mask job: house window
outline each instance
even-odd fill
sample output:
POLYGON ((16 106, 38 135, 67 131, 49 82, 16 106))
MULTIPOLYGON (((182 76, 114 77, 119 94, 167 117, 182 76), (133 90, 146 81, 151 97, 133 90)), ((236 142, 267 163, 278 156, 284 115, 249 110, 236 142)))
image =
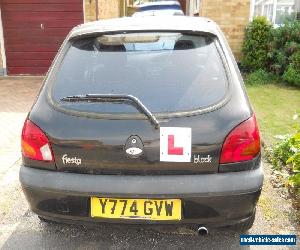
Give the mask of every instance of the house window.
POLYGON ((295 19, 296 17, 295 6, 297 0, 252 0, 252 12, 251 19, 256 16, 263 16, 267 17, 267 19, 275 25, 279 25, 283 24, 285 20, 290 19, 295 19))

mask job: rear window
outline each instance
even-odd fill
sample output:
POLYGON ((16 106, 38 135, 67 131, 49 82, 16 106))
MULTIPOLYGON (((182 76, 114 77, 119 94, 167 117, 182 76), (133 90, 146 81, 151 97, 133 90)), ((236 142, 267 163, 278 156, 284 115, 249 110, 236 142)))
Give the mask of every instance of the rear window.
POLYGON ((64 108, 87 112, 106 113, 138 113, 137 109, 128 103, 92 102, 76 102, 68 103, 60 100, 67 96, 94 94, 122 94, 136 96, 152 113, 167 113, 189 111, 205 108, 218 103, 224 99, 227 91, 228 82, 223 64, 215 43, 216 38, 202 35, 197 36, 179 33, 127 33, 84 38, 72 41, 57 72, 51 91, 51 98, 64 108))

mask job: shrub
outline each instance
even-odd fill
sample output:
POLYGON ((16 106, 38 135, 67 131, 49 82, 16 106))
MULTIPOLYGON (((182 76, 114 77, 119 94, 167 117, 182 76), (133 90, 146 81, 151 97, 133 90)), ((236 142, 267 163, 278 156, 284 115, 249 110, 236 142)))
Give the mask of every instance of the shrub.
POLYGON ((295 53, 290 57, 290 63, 287 68, 283 75, 283 79, 288 82, 292 84, 300 86, 300 51, 299 51, 295 53))
POLYGON ((281 137, 281 141, 273 146, 271 157, 271 161, 274 168, 278 170, 280 170, 288 160, 293 154, 293 152, 291 149, 293 145, 292 142, 291 137, 293 136, 289 135, 285 135, 283 136, 279 136, 281 137))
POLYGON ((272 26, 265 17, 256 17, 248 26, 246 29, 245 39, 243 44, 242 51, 243 56, 241 62, 242 67, 248 71, 253 71, 261 69, 266 69, 268 65, 268 57, 269 43, 272 26))
POLYGON ((268 58, 269 60, 269 70, 277 75, 281 75, 288 71, 287 76, 288 82, 294 81, 292 79, 298 78, 294 75, 296 68, 290 66, 291 57, 300 50, 300 22, 296 20, 290 21, 279 27, 271 30, 271 34, 270 38, 268 58))
POLYGON ((300 72, 295 69, 292 65, 289 65, 287 69, 284 73, 283 75, 283 79, 289 83, 300 86, 300 72))
POLYGON ((252 73, 248 74, 245 80, 245 84, 250 85, 263 85, 274 82, 276 80, 274 76, 262 69, 258 69, 260 70, 255 71, 252 73))
POLYGON ((252 72, 248 77, 245 82, 252 85, 265 84, 272 81, 272 75, 277 75, 277 79, 281 78, 285 81, 296 86, 300 86, 300 21, 298 20, 289 21, 277 28, 273 28, 272 26, 265 17, 256 17, 248 26, 246 29, 246 34, 242 49, 242 53, 243 55, 241 63, 242 69, 252 72))
POLYGON ((298 52, 294 53, 291 57, 290 61, 296 71, 297 70, 299 73, 300 71, 300 49, 298 52))
MULTIPOLYGON (((282 169, 282 167, 286 166, 288 171, 290 174, 289 181, 289 185, 296 190, 297 193, 300 194, 300 124, 295 124, 295 132, 289 135, 284 136, 281 142, 277 143, 273 148, 271 155, 271 161, 275 169, 282 169)), ((299 115, 296 115, 295 118, 297 119, 299 115)))

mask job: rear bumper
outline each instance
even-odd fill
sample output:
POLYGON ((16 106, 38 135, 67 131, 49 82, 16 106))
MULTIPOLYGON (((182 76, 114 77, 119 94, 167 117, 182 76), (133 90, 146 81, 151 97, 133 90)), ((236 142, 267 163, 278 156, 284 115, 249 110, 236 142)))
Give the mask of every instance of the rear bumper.
POLYGON ((201 224, 215 226, 221 226, 239 223, 252 216, 263 184, 263 175, 262 166, 255 170, 238 172, 201 175, 169 176, 129 176, 95 175, 64 173, 30 168, 22 166, 20 172, 20 180, 24 192, 32 210, 39 215, 46 218, 61 221, 68 220, 85 222, 98 222, 102 221, 111 222, 168 224, 170 223, 201 224), (111 220, 95 219, 90 217, 90 196, 126 198, 181 198, 183 206, 183 217, 180 222, 166 221, 162 222, 154 221, 130 220, 111 220))

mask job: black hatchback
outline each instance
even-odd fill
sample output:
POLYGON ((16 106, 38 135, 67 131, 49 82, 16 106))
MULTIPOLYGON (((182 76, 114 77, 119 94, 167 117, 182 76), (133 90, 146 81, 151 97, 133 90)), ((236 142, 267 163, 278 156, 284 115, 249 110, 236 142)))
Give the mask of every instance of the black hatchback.
POLYGON ((46 77, 38 97, 25 122, 22 133, 22 147, 23 161, 20 173, 21 184, 31 208, 41 219, 70 222, 100 222, 170 224, 195 224, 205 228, 219 226, 234 225, 240 229, 246 230, 252 226, 255 216, 255 207, 260 194, 263 182, 260 147, 260 137, 256 119, 244 89, 243 81, 235 61, 222 33, 216 24, 209 19, 189 17, 145 17, 115 19, 84 24, 73 29, 65 40, 46 77))

